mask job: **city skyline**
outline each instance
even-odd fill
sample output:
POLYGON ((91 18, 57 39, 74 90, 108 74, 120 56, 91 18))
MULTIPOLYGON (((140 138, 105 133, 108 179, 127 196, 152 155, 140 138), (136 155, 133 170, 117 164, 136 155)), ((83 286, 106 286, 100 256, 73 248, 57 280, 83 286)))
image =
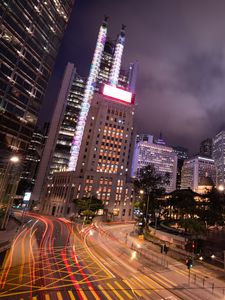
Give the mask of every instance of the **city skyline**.
POLYGON ((47 103, 42 110, 42 119, 47 117, 45 111, 49 111, 53 105, 56 87, 60 80, 66 61, 74 62, 81 76, 87 76, 95 43, 95 37, 104 15, 109 15, 109 35, 115 40, 123 22, 126 26, 127 35, 126 46, 123 56, 122 66, 126 66, 131 62, 137 60, 139 64, 139 70, 137 87, 138 103, 136 110, 137 132, 148 132, 156 137, 161 130, 169 145, 177 144, 189 148, 192 153, 196 153, 202 140, 215 135, 223 128, 223 114, 225 110, 223 103, 223 97, 224 93, 223 80, 225 72, 223 49, 224 23, 221 12, 225 4, 218 0, 216 4, 208 2, 188 3, 173 1, 168 4, 162 5, 153 1, 143 1, 140 15, 136 14, 140 9, 135 1, 129 1, 129 11, 126 2, 120 3, 116 0, 112 4, 101 1, 93 3, 86 1, 77 1, 58 58, 45 103, 47 103), (147 112, 148 116, 142 117, 147 112), (180 130, 177 132, 178 125, 180 130))

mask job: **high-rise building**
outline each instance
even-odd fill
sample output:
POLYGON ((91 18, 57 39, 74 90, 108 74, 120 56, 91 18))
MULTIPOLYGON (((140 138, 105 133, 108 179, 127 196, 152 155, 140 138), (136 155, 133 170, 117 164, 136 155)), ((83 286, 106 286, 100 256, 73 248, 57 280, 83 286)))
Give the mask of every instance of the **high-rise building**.
POLYGON ((68 166, 70 155, 70 151, 73 137, 75 132, 76 126, 80 111, 83 97, 85 88, 86 80, 80 76, 75 72, 73 80, 69 91, 66 100, 65 110, 63 113, 62 119, 60 122, 58 134, 55 147, 52 151, 52 156, 49 160, 50 167, 49 171, 48 178, 51 178, 54 172, 65 171, 68 166))
POLYGON ((54 173, 53 178, 47 189, 46 194, 42 200, 42 209, 44 213, 50 214, 58 216, 67 215, 73 213, 73 199, 88 197, 94 195, 105 204, 105 211, 108 216, 113 215, 121 219, 128 219, 132 217, 133 191, 132 185, 129 179, 129 171, 131 147, 133 128, 134 106, 132 93, 122 90, 110 85, 104 85, 102 94, 95 94, 91 101, 90 107, 85 124, 84 132, 75 171, 71 171, 54 173))
POLYGON ((225 184, 225 132, 224 130, 220 132, 213 138, 213 145, 212 156, 215 162, 216 172, 216 184, 217 186, 222 185, 224 188, 225 184))
POLYGON ((179 146, 172 146, 172 147, 177 154, 178 161, 177 162, 177 176, 176 185, 176 189, 180 189, 181 187, 181 174, 182 168, 184 161, 184 160, 188 158, 188 150, 186 148, 179 146))
POLYGON ((52 163, 52 156, 56 160, 57 156, 62 155, 62 161, 58 160, 60 159, 58 156, 57 167, 61 161, 62 167, 65 162, 65 156, 66 154, 62 152, 67 148, 68 139, 69 137, 73 138, 73 128, 74 127, 70 128, 70 124, 74 125, 77 116, 71 115, 69 113, 75 112, 79 109, 77 101, 78 101, 77 97, 74 97, 73 91, 71 91, 71 87, 73 83, 75 74, 75 69, 74 64, 68 63, 66 67, 61 85, 58 96, 55 108, 50 125, 49 130, 48 138, 43 152, 41 161, 38 170, 37 177, 32 195, 32 201, 39 201, 42 193, 44 193, 44 184, 47 182, 51 166, 56 168, 56 163, 52 163), (64 145, 63 149, 61 147, 61 154, 56 154, 59 153, 60 146, 63 141, 61 141, 62 135, 64 138, 64 145), (72 118, 70 120, 66 119, 68 117, 72 118), (69 126, 65 129, 65 125, 69 126))
POLYGON ((1 16, 0 24, 1 30, 1 39, 0 43, 1 47, 0 104, 1 123, 0 121, 0 148, 14 151, 18 151, 23 154, 29 144, 36 125, 40 106, 47 88, 48 81, 51 74, 56 56, 75 0, 41 1, 32 0, 28 1, 10 0, 4 0, 0 2, 1 16))
POLYGON ((138 177, 140 169, 148 165, 153 165, 157 173, 161 174, 163 177, 167 172, 170 177, 170 181, 169 185, 165 186, 166 192, 170 192, 176 189, 176 184, 177 162, 177 155, 174 150, 170 147, 160 144, 153 143, 152 141, 148 142, 149 141, 139 141, 135 146, 133 157, 132 166, 132 177, 138 177))
POLYGON ((155 138, 151 135, 147 134, 137 134, 136 136, 135 143, 144 142, 153 143, 153 138, 155 138))
MULTIPOLYGON (((85 122, 85 118, 89 104, 89 100, 93 92, 100 92, 102 84, 108 82, 111 75, 111 71, 115 63, 114 58, 116 46, 117 44, 109 40, 106 35, 107 29, 107 19, 106 17, 100 28, 99 34, 88 80, 81 77, 74 70, 69 77, 67 76, 63 78, 63 81, 68 80, 67 88, 63 91, 67 91, 68 86, 71 84, 69 92, 63 92, 64 100, 61 96, 57 99, 62 103, 58 105, 57 114, 53 116, 52 123, 56 124, 51 128, 55 130, 49 135, 56 137, 53 139, 57 142, 53 145, 50 139, 46 145, 52 151, 45 151, 43 155, 39 173, 32 198, 37 201, 40 197, 40 191, 44 190, 43 184, 46 185, 46 178, 51 179, 54 172, 58 172, 67 169, 71 155, 70 151, 74 135, 76 131, 78 122, 79 140, 81 137, 80 132, 82 132, 85 122)), ((124 89, 129 89, 129 80, 132 81, 132 85, 135 86, 135 82, 133 76, 122 70, 119 72, 118 85, 124 89)), ((134 67, 133 64, 130 68, 129 72, 133 71, 134 67)))
POLYGON ((48 134, 49 123, 45 123, 42 129, 38 128, 34 131, 29 145, 27 151, 24 162, 23 163, 23 169, 17 191, 17 194, 23 196, 25 192, 31 192, 33 189, 37 175, 37 172, 43 151, 45 144, 47 140, 48 134))
POLYGON ((200 143, 200 150, 199 154, 206 157, 212 158, 212 139, 209 138, 204 140, 200 143))
POLYGON ((196 157, 190 158, 185 160, 182 168, 181 179, 181 189, 187 189, 189 188, 196 192, 198 192, 199 188, 199 186, 202 186, 205 181, 205 178, 209 177, 211 181, 215 183, 216 179, 216 171, 215 167, 214 160, 206 157, 198 156, 194 156, 196 157))

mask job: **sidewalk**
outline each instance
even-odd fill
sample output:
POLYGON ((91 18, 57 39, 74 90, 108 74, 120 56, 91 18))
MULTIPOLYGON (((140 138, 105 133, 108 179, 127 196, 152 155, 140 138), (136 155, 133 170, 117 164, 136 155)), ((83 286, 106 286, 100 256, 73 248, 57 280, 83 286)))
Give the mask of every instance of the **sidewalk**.
POLYGON ((19 221, 18 221, 12 217, 9 220, 6 230, 4 230, 0 231, 0 252, 1 252, 10 247, 11 242, 15 236, 19 229, 20 225, 19 221))

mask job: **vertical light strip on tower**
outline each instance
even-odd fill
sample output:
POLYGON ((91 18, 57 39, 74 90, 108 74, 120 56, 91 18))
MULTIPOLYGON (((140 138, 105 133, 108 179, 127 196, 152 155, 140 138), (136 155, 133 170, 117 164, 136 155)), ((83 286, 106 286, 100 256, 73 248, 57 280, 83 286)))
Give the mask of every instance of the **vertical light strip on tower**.
POLYGON ((121 61, 124 47, 125 39, 125 25, 122 25, 122 28, 119 36, 117 42, 113 59, 113 63, 110 74, 109 81, 111 85, 116 86, 118 83, 119 76, 121 64, 121 61))
POLYGON ((94 54, 92 61, 88 79, 86 84, 83 101, 81 107, 81 109, 76 129, 71 148, 70 154, 70 158, 68 168, 69 171, 75 171, 81 144, 85 126, 86 121, 90 106, 90 102, 95 90, 95 85, 96 79, 98 74, 101 61, 102 54, 103 52, 107 34, 107 21, 108 17, 105 17, 104 21, 100 28, 94 54))

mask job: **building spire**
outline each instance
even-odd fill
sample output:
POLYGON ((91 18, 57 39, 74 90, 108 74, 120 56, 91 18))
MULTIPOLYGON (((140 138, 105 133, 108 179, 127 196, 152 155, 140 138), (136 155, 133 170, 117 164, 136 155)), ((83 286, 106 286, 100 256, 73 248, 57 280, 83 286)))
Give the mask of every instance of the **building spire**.
POLYGON ((126 27, 123 23, 121 29, 121 30, 117 40, 115 51, 113 59, 113 62, 111 70, 109 79, 109 83, 114 86, 115 86, 119 83, 118 82, 120 71, 122 57, 125 41, 125 29, 126 27))
POLYGON ((84 96, 79 117, 76 129, 71 148, 70 154, 70 158, 68 166, 68 171, 75 171, 80 150, 81 143, 84 131, 86 121, 90 106, 90 102, 94 93, 97 76, 99 72, 100 64, 104 48, 107 35, 108 16, 105 16, 102 24, 100 28, 97 41, 96 46, 94 53, 88 78, 85 89, 84 96))

